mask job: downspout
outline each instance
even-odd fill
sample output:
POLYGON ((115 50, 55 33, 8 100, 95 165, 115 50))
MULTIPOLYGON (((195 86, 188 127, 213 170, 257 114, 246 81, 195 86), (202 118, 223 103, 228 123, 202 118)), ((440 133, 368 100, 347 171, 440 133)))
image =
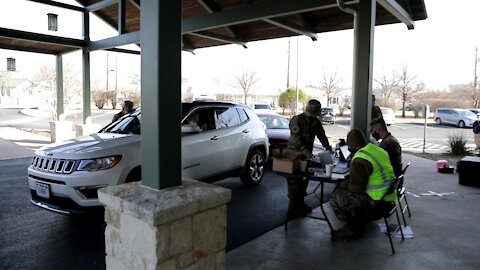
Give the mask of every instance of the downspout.
MULTIPOLYGON (((337 0, 337 4, 340 10, 341 10, 346 13, 350 14, 354 16, 353 24, 354 36, 353 58, 353 64, 352 85, 352 102, 355 95, 355 89, 354 89, 356 78, 356 72, 357 40, 357 14, 358 14, 357 10, 350 8, 345 5, 344 0, 337 0)), ((355 109, 352 105, 351 117, 354 117, 354 113, 355 109)), ((353 128, 353 121, 351 121, 350 127, 353 128)))
POLYGON ((340 10, 344 11, 344 12, 355 16, 357 15, 357 11, 353 9, 346 6, 343 0, 337 0, 337 4, 340 10))

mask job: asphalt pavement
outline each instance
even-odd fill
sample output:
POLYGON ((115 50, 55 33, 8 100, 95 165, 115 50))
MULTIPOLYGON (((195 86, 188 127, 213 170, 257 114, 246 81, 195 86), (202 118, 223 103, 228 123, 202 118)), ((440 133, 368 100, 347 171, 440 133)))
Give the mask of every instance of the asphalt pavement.
MULTIPOLYGON (((473 147, 474 144, 472 128, 459 128, 454 126, 442 125, 438 125, 430 121, 427 122, 426 137, 426 152, 446 152, 449 150, 448 137, 454 135, 461 135, 467 139, 467 146, 473 147)), ((423 147, 424 129, 424 123, 408 119, 397 120, 397 123, 388 127, 389 132, 398 139, 404 151, 410 151, 415 152, 422 151, 423 147)), ((345 138, 350 128, 350 120, 338 120, 334 125, 324 124, 324 128, 328 136, 336 138, 345 138)))
MULTIPOLYGON (((18 108, 0 108, 0 127, 10 127, 31 129, 42 130, 49 130, 50 126, 49 122, 52 121, 52 117, 45 117, 45 114, 40 114, 36 115, 33 113, 30 115, 26 115, 21 113, 22 109, 18 108)), ((98 124, 103 127, 110 123, 112 119, 114 114, 116 114, 119 110, 93 110, 91 115, 92 117, 92 123, 98 124)), ((65 120, 70 121, 74 124, 83 124, 83 113, 80 111, 67 111, 65 120)))
MULTIPOLYGON (((31 161, 31 156, 27 158, 0 160, 0 197, 2 201, 0 207, 0 269, 105 269, 104 256, 104 232, 105 226, 102 213, 98 215, 66 216, 48 211, 35 206, 29 203, 30 197, 27 175, 27 168, 31 161)), ((267 171, 265 177, 259 186, 251 187, 245 187, 238 178, 230 178, 214 183, 232 190, 232 199, 227 205, 227 252, 232 250, 283 224, 288 208, 287 189, 285 179, 273 172, 267 171)), ((319 202, 313 195, 305 201, 313 207, 319 206, 319 202)), ((325 186, 326 200, 333 189, 333 186, 325 186)), ((310 183, 309 190, 315 188, 315 183, 310 183)))

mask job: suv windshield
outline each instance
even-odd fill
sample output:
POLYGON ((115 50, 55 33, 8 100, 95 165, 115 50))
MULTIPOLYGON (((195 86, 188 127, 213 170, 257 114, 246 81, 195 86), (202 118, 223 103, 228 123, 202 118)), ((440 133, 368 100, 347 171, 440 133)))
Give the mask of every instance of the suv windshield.
POLYGON ((458 110, 457 112, 462 116, 469 116, 476 117, 476 116, 473 112, 466 110, 458 110))
POLYGON ((138 136, 141 132, 141 111, 138 109, 132 113, 128 115, 124 116, 115 122, 108 125, 103 129, 99 132, 102 133, 109 133, 132 134, 138 134, 138 136))
POLYGON ((323 113, 333 113, 333 109, 329 108, 322 108, 321 111, 323 113))

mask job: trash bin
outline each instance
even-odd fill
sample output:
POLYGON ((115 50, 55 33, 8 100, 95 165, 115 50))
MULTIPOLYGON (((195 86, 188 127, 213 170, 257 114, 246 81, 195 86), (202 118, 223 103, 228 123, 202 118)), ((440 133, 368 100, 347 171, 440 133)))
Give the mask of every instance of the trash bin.
POLYGON ((476 186, 480 186, 480 157, 471 156, 467 156, 463 158, 458 162, 458 168, 457 168, 459 175, 459 184, 464 185, 476 186))

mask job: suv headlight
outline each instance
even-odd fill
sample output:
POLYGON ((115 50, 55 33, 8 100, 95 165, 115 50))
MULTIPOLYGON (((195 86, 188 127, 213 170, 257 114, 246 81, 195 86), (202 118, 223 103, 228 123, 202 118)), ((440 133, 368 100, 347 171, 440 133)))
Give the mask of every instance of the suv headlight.
POLYGON ((113 156, 109 157, 106 157, 94 159, 85 160, 81 160, 77 170, 80 171, 95 171, 107 169, 114 167, 121 159, 121 156, 113 156))

